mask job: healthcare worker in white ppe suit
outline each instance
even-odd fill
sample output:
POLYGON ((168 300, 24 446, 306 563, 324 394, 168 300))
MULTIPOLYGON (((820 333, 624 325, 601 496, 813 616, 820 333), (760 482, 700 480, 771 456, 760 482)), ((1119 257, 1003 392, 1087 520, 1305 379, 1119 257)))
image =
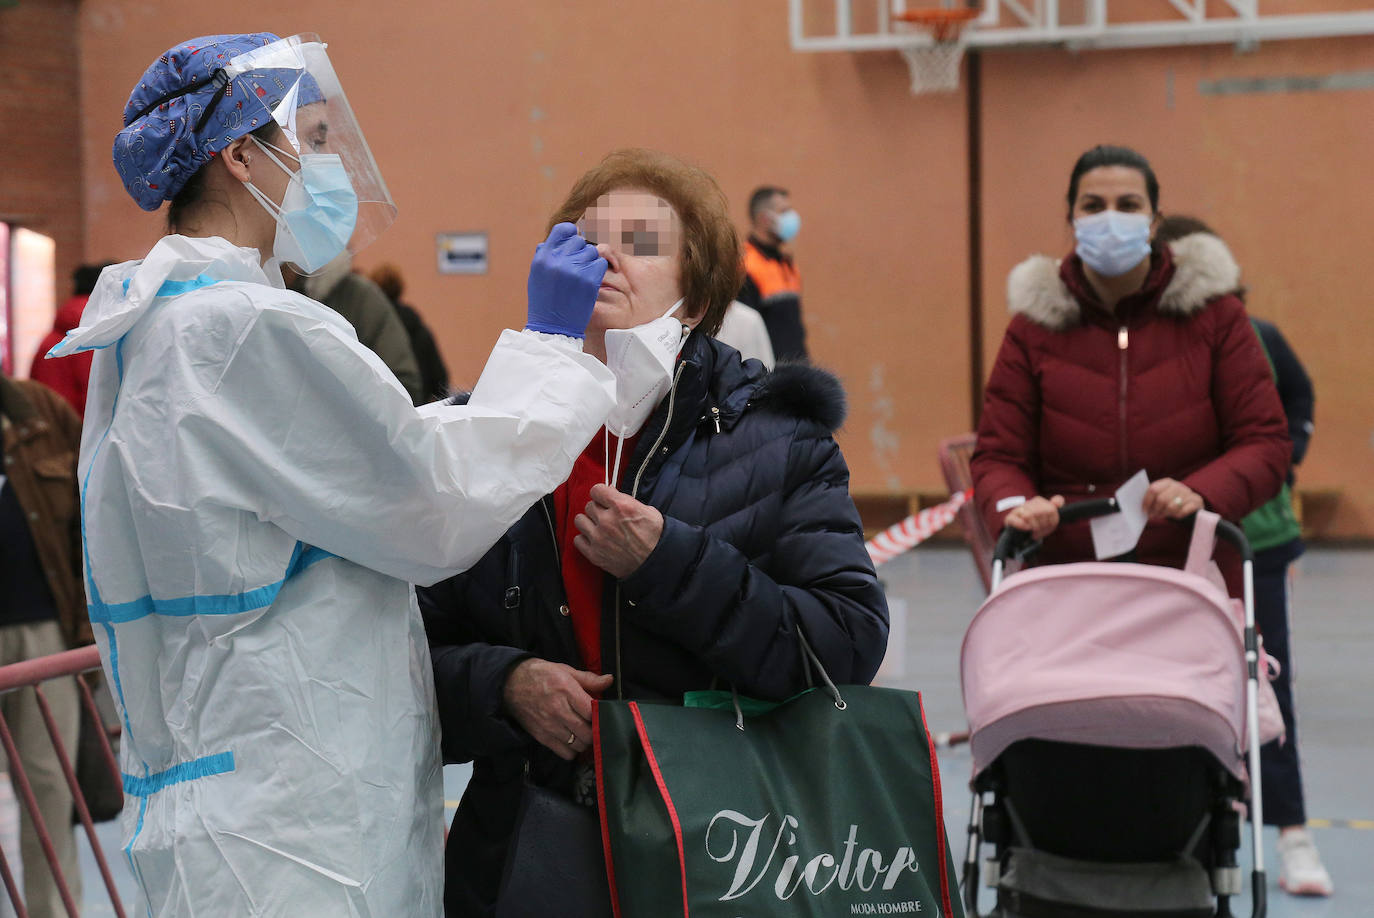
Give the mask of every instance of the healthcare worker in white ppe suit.
POLYGON ((411 583, 429 584, 472 564, 541 496, 563 480, 614 404, 614 378, 580 344, 607 263, 566 223, 538 248, 530 273, 528 327, 502 334, 466 406, 413 407, 403 387, 338 314, 283 287, 279 261, 308 275, 348 248, 355 251, 390 223, 396 211, 317 37, 258 34, 203 37, 172 48, 147 70, 130 97, 113 156, 127 190, 146 211, 172 200, 167 234, 144 259, 106 269, 79 326, 52 353, 96 350, 79 466, 90 612, 103 662, 123 715, 124 851, 144 898, 137 915, 428 918, 442 912, 443 803, 430 662, 411 583))

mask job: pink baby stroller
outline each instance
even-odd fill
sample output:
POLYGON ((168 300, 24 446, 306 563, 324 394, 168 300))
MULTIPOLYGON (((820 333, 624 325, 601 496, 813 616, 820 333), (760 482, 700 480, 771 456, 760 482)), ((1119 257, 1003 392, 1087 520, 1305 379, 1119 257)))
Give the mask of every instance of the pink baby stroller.
MULTIPOLYGON (((984 881, 997 890, 998 915, 1007 918, 1231 918, 1229 899, 1243 891, 1237 853, 1241 843, 1240 802, 1249 798, 1254 829, 1253 918, 1267 914, 1260 831, 1257 644, 1252 597, 1252 553, 1240 529, 1207 512, 1197 516, 1186 570, 1117 562, 1090 562, 1031 568, 1002 579, 1005 563, 1034 551, 1023 532, 1006 530, 994 555, 992 593, 974 618, 964 639, 960 669, 971 738, 974 795, 963 894, 968 915, 978 916, 979 856, 984 842, 996 849, 986 865, 984 881), (1217 535, 1235 545, 1244 560, 1244 607, 1227 597, 1210 560, 1217 535)), ((1080 502, 1060 511, 1065 522, 1116 512, 1115 499, 1080 502)))

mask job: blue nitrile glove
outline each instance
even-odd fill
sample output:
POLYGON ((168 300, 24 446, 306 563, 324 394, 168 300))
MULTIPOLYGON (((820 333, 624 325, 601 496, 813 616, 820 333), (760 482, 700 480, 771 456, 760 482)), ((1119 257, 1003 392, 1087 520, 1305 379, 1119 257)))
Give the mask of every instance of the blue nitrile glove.
POLYGON ((537 247, 528 278, 528 314, 526 329, 583 339, 594 306, 600 285, 608 266, 606 260, 599 256, 594 246, 578 234, 577 228, 572 223, 559 223, 553 227, 546 241, 537 247))

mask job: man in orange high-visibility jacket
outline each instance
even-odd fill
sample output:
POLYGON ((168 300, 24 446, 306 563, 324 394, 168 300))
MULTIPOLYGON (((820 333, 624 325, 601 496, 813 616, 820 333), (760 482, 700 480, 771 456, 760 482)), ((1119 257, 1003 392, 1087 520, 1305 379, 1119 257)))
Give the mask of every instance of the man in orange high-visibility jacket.
POLYGON ((783 248, 800 230, 800 218, 792 207, 787 190, 772 186, 763 186, 754 191, 750 199, 751 232, 744 248, 745 280, 737 299, 758 311, 763 316, 777 361, 804 361, 808 360, 801 306, 801 279, 790 252, 783 248))

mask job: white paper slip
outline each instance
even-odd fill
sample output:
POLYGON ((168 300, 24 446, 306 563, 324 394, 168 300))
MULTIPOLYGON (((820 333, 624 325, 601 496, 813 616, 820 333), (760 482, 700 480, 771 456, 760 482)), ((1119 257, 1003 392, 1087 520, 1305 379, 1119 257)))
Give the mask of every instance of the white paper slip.
POLYGON ((1115 494, 1119 512, 1090 520, 1090 526, 1095 555, 1098 560, 1119 556, 1134 549, 1146 524, 1147 518, 1143 508, 1143 500, 1150 485, 1146 472, 1142 469, 1124 483, 1115 494))

